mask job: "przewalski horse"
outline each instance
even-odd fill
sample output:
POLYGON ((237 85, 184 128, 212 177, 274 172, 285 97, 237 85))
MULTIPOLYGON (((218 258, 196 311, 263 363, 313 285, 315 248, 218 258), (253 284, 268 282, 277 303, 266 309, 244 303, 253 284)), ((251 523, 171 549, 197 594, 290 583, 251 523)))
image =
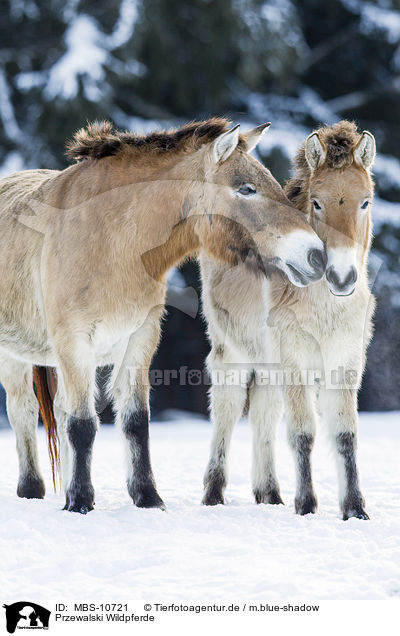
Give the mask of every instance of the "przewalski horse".
POLYGON ((294 281, 310 282, 323 276, 325 257, 324 246, 300 212, 293 207, 269 172, 247 152, 255 146, 268 123, 240 136, 238 126, 229 131, 225 119, 191 123, 177 130, 140 135, 115 131, 109 123, 95 124, 79 131, 69 146, 70 156, 81 161, 62 171, 34 170, 13 174, 0 183, 0 227, 3 246, 0 255, 0 380, 6 389, 9 419, 16 433, 20 472, 17 494, 23 497, 43 497, 45 489, 38 462, 36 439, 38 407, 32 385, 32 365, 36 365, 35 382, 50 440, 56 438, 53 406, 46 382, 46 367, 56 367, 58 387, 54 402, 67 510, 85 513, 94 508, 94 492, 91 480, 91 455, 98 423, 95 407, 95 373, 97 365, 114 364, 109 386, 119 424, 125 436, 128 460, 128 491, 137 507, 164 507, 157 492, 150 463, 149 446, 148 368, 159 339, 166 289, 166 272, 173 266, 203 248, 211 258, 233 265, 247 255, 251 270, 265 274, 273 261, 294 281))
POLYGON ((295 163, 295 176, 286 186, 286 194, 304 214, 326 245, 328 261, 325 278, 304 289, 298 289, 279 275, 249 283, 243 266, 234 268, 212 262, 207 255, 202 255, 203 301, 212 347, 208 362, 211 373, 226 371, 236 364, 247 373, 247 381, 238 386, 218 385, 211 388, 211 418, 215 426, 211 454, 204 481, 205 489, 203 502, 211 506, 223 502, 226 483, 226 459, 233 427, 242 413, 248 397, 249 415, 253 430, 253 491, 257 503, 282 503, 274 463, 274 445, 277 426, 282 416, 282 393, 285 407, 289 443, 293 451, 297 470, 296 513, 301 514, 316 512, 317 501, 312 484, 310 457, 316 430, 316 399, 319 387, 319 403, 334 446, 339 475, 339 496, 343 518, 355 517, 367 519, 359 484, 355 453, 357 437, 357 395, 364 367, 366 349, 371 336, 374 300, 368 288, 367 262, 371 239, 371 207, 374 186, 369 172, 375 156, 375 138, 368 132, 359 134, 354 124, 344 121, 330 127, 324 127, 310 135, 299 151, 295 163), (273 363, 269 374, 264 363, 273 363), (272 375, 278 367, 281 374, 272 375), (321 377, 320 386, 314 380, 321 377))

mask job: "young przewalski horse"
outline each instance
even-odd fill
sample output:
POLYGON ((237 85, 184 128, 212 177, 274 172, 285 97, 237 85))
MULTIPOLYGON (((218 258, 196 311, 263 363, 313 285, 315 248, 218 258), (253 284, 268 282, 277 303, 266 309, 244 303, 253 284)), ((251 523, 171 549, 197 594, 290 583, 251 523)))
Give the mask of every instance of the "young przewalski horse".
POLYGON ((277 426, 282 416, 282 393, 285 407, 289 442, 294 454, 297 476, 296 513, 304 514, 316 512, 317 502, 312 483, 310 458, 316 430, 316 397, 319 392, 319 404, 334 446, 339 476, 339 497, 343 518, 356 517, 368 520, 360 490, 356 458, 357 426, 357 395, 365 362, 365 351, 371 336, 374 300, 368 288, 367 262, 371 239, 371 207, 374 186, 369 172, 375 156, 375 138, 368 132, 359 134, 354 124, 344 121, 330 127, 324 127, 309 136, 297 155, 294 178, 287 184, 286 194, 304 214, 326 245, 328 261, 325 278, 305 289, 298 289, 278 275, 249 284, 243 266, 233 268, 211 262, 205 254, 202 258, 203 302, 213 348, 207 362, 212 373, 226 371, 236 364, 247 373, 248 386, 230 386, 221 382, 211 390, 211 417, 215 427, 211 455, 204 481, 205 486, 204 503, 210 505, 223 503, 226 483, 226 459, 232 430, 249 399, 249 415, 253 429, 253 491, 257 503, 282 503, 274 463, 274 444, 277 426), (284 372, 272 381, 273 371, 279 369, 284 372), (273 363, 269 377, 264 363, 273 363), (283 383, 282 390, 273 384, 283 383))
POLYGON ((32 385, 32 365, 42 365, 42 371, 35 366, 35 383, 48 433, 53 440, 55 424, 44 366, 57 368, 58 387, 54 402, 67 510, 84 513, 94 508, 94 491, 91 480, 91 455, 98 423, 95 407, 95 372, 98 365, 114 364, 110 385, 119 424, 125 436, 129 466, 128 491, 137 507, 164 507, 157 492, 150 463, 148 421, 148 368, 159 339, 161 317, 165 299, 167 270, 201 248, 212 258, 232 265, 251 252, 250 267, 266 274, 270 261, 277 261, 295 284, 298 276, 309 282, 324 275, 325 254, 323 244, 301 213, 292 206, 268 171, 247 153, 258 141, 267 124, 239 136, 238 126, 229 131, 226 120, 215 119, 191 124, 174 131, 154 133, 144 136, 114 131, 109 123, 95 124, 78 132, 69 146, 69 155, 81 161, 62 171, 34 170, 13 174, 0 183, 0 229, 2 240, 0 258, 0 380, 6 389, 9 419, 16 433, 20 472, 17 493, 22 497, 43 497, 45 489, 38 462, 36 439, 38 407, 32 385), (248 184, 256 184, 258 196, 253 196, 248 184))

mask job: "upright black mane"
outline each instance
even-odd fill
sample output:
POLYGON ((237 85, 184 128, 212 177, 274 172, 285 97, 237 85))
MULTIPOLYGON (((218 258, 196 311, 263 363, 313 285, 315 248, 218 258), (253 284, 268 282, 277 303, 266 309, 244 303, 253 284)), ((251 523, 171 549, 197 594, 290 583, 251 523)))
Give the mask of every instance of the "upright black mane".
POLYGON ((71 158, 78 160, 86 158, 91 159, 99 159, 117 154, 127 147, 158 153, 172 152, 182 150, 189 146, 193 149, 197 149, 202 145, 214 140, 221 134, 228 130, 229 122, 223 118, 212 118, 205 121, 191 122, 179 128, 165 131, 158 131, 143 135, 128 131, 119 131, 113 128, 112 123, 108 121, 94 122, 79 130, 75 133, 71 141, 67 143, 67 155, 71 158))

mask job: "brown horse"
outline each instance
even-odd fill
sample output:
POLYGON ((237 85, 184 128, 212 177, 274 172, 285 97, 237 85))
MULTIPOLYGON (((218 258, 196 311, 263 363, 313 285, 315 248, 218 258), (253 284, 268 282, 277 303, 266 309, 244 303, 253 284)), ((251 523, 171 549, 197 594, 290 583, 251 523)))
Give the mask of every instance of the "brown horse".
MULTIPOLYGON (((157 132, 145 136, 114 131, 109 123, 95 124, 79 131, 69 145, 69 154, 80 161, 63 171, 34 170, 16 173, 0 183, 0 229, 3 243, 0 255, 0 379, 6 390, 9 419, 16 433, 20 472, 17 494, 22 497, 43 497, 45 489, 38 463, 36 439, 38 408, 32 385, 32 365, 57 368, 58 387, 54 402, 67 510, 85 513, 94 508, 94 491, 91 480, 91 454, 98 423, 95 407, 95 372, 98 365, 113 364, 114 368, 109 385, 119 424, 125 436, 128 461, 128 491, 137 507, 164 507, 155 485, 150 463, 149 446, 148 369, 159 338, 166 288, 166 271, 202 248, 214 259, 232 265, 245 258, 251 274, 264 275, 276 267, 286 272, 294 284, 306 284, 323 276, 326 259, 323 244, 302 215, 291 204, 269 172, 248 153, 257 143, 268 123, 240 136, 238 126, 230 130, 225 120, 213 119, 166 132, 157 132)), ((55 437, 51 400, 43 370, 36 372, 37 391, 49 435, 55 437)))
POLYGON ((340 508, 344 519, 351 517, 368 518, 360 488, 356 458, 357 428, 357 395, 365 363, 366 349, 371 336, 374 299, 368 287, 367 262, 371 241, 373 184, 370 171, 375 155, 375 141, 370 132, 359 133, 353 123, 343 121, 333 126, 326 126, 311 134, 300 148, 295 163, 295 176, 286 186, 286 194, 304 214, 326 245, 328 261, 325 278, 302 290, 278 275, 260 279, 249 287, 243 265, 233 268, 213 261, 206 255, 202 255, 203 301, 212 347, 208 362, 211 372, 225 371, 239 364, 242 371, 247 373, 248 382, 238 386, 220 383, 211 389, 211 415, 214 425, 214 435, 209 463, 205 475, 204 503, 210 505, 223 503, 227 477, 227 456, 232 430, 243 411, 247 398, 254 437, 253 454, 253 491, 257 503, 282 504, 274 463, 274 446, 276 429, 282 417, 282 393, 285 410, 289 442, 295 458, 297 481, 295 507, 298 514, 314 513, 318 504, 311 479, 311 453, 315 436, 317 416, 317 398, 331 438, 338 467, 340 508))

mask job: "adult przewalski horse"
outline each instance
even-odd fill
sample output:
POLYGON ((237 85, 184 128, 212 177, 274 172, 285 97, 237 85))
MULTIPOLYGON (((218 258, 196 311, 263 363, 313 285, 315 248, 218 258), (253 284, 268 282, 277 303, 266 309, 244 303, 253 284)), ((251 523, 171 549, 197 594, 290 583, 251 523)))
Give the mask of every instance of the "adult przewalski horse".
POLYGON ((343 518, 355 517, 367 519, 359 483, 356 461, 357 423, 357 395, 365 363, 366 349, 371 336, 374 299, 368 288, 367 263, 371 240, 371 208, 373 189, 370 169, 375 157, 375 139, 367 130, 360 134, 353 123, 342 121, 335 125, 324 127, 311 134, 299 150, 295 163, 295 174, 284 189, 289 198, 304 214, 326 246, 328 259, 325 277, 314 285, 300 290, 277 274, 249 285, 242 265, 232 269, 228 265, 211 261, 207 255, 202 255, 203 304, 212 346, 208 361, 211 372, 222 372, 237 364, 248 373, 248 386, 232 386, 221 384, 211 388, 211 417, 214 427, 211 455, 204 479, 204 503, 210 505, 224 503, 224 490, 226 486, 227 456, 232 430, 242 413, 248 396, 250 418, 253 430, 253 492, 257 503, 282 504, 274 460, 274 448, 276 429, 285 407, 289 443, 294 453, 297 481, 295 508, 298 514, 314 513, 317 506, 311 475, 311 455, 316 429, 316 399, 319 392, 319 404, 334 447, 339 476, 339 498, 343 518))
POLYGON ((230 130, 224 119, 213 119, 203 122, 195 122, 169 132, 156 132, 145 136, 115 131, 109 123, 95 124, 79 131, 69 145, 69 156, 81 161, 62 171, 36 170, 17 173, 3 180, 0 186, 0 225, 2 248, 0 255, 0 379, 7 392, 8 416, 16 434, 20 473, 17 493, 22 497, 43 497, 45 489, 38 462, 36 439, 38 405, 32 386, 32 365, 35 365, 35 382, 50 440, 58 433, 67 510, 84 513, 94 509, 94 491, 91 480, 91 455, 98 423, 95 407, 95 373, 97 365, 114 364, 109 386, 119 424, 125 436, 129 466, 128 491, 137 507, 163 507, 152 473, 149 451, 148 368, 159 339, 166 288, 166 271, 201 248, 212 258, 233 265, 245 257, 250 269, 265 276, 272 263, 283 270, 294 284, 305 284, 322 278, 326 261, 324 246, 301 213, 294 208, 270 173, 248 153, 258 141, 268 123, 240 135, 238 126, 230 130), (56 368, 59 386, 54 400, 55 421, 45 375, 48 366, 56 368))

